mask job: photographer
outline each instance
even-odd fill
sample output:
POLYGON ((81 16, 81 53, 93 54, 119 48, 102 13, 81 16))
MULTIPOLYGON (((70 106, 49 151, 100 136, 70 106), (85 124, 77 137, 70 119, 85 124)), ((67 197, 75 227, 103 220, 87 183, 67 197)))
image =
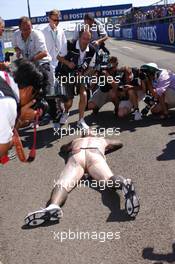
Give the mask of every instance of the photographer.
MULTIPOLYGON (((88 108, 89 110, 93 110, 94 113, 97 113, 102 106, 109 102, 112 102, 116 108, 118 104, 118 93, 117 91, 118 85, 115 78, 117 76, 118 68, 118 60, 116 57, 112 56, 109 58, 109 62, 110 63, 106 64, 106 70, 103 70, 100 72, 99 73, 97 85, 98 88, 97 89, 93 94, 88 103, 88 108), (100 79, 102 76, 105 77, 103 83, 100 82, 100 79), (112 77, 110 78, 107 77, 112 77)), ((99 66, 102 65, 101 61, 99 65, 99 66)))
POLYGON ((148 79, 148 88, 150 92, 154 97, 158 99, 159 103, 158 103, 152 107, 151 111, 156 114, 160 114, 160 119, 164 119, 169 117, 169 114, 168 109, 173 108, 175 107, 175 73, 165 69, 159 69, 156 63, 149 63, 148 64, 142 65, 141 69, 147 75, 148 79))
POLYGON ((140 69, 136 68, 124 67, 122 71, 122 75, 120 79, 119 88, 118 87, 119 92, 120 102, 118 112, 118 116, 122 118, 130 114, 131 113, 133 117, 134 120, 137 121, 142 119, 141 114, 139 110, 139 101, 143 99, 145 92, 145 85, 142 74, 141 75, 140 69))
POLYGON ((0 74, 0 130, 0 158, 7 154, 8 150, 10 149, 13 144, 12 142, 13 132, 14 127, 18 128, 22 127, 35 119, 36 114, 36 110, 32 109, 32 106, 36 104, 37 99, 40 95, 42 89, 46 87, 47 83, 47 79, 45 75, 37 69, 35 65, 31 62, 22 59, 15 62, 14 68, 12 73, 13 77, 6 72, 1 71, 0 74))
POLYGON ((60 124, 64 124, 68 121, 69 111, 72 105, 75 92, 75 87, 77 88, 80 96, 79 107, 79 120, 76 125, 80 128, 87 129, 89 128, 84 119, 84 114, 87 102, 86 85, 82 77, 85 77, 86 73, 89 69, 90 64, 94 57, 95 49, 90 45, 91 33, 87 31, 81 31, 78 41, 68 42, 67 47, 67 54, 64 54, 64 57, 58 56, 58 58, 61 63, 60 73, 59 77, 61 78, 60 86, 65 89, 65 93, 64 100, 65 111, 62 116, 60 120, 60 124), (73 83, 70 83, 70 78, 75 77, 73 83), (63 84, 63 79, 66 80, 63 84))
MULTIPOLYGON (((105 29, 105 26, 101 22, 96 19, 95 19, 93 15, 89 13, 86 13, 84 17, 84 24, 81 25, 81 30, 82 28, 86 29, 91 32, 91 43, 94 47, 97 50, 101 49, 105 52, 109 53, 108 49, 105 46, 105 42, 108 38, 108 35, 105 29)), ((78 28, 76 28, 73 39, 77 40, 79 35, 79 33, 78 28)))

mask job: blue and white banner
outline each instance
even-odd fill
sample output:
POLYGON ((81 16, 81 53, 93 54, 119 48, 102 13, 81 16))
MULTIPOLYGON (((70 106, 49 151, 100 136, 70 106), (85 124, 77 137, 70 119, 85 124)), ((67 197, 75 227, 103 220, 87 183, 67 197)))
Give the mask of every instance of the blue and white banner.
POLYGON ((121 30, 115 30, 111 33, 109 34, 116 38, 128 39, 133 40, 137 40, 149 42, 153 43, 169 45, 175 46, 175 22, 173 23, 160 21, 162 22, 155 22, 139 24, 136 24, 128 26, 124 26, 119 29, 121 30))
MULTIPOLYGON (((114 17, 123 15, 125 11, 126 10, 132 7, 132 4, 125 4, 121 5, 103 6, 96 7, 84 8, 78 9, 74 9, 64 10, 60 11, 61 13, 60 21, 67 21, 82 20, 84 17, 85 13, 89 13, 93 14, 95 18, 110 17, 114 17)), ((47 23, 48 21, 48 13, 47 11, 45 16, 32 17, 31 19, 33 24, 38 24, 47 23)), ((19 22, 19 19, 14 19, 12 20, 6 20, 5 23, 6 27, 18 26, 19 22)))

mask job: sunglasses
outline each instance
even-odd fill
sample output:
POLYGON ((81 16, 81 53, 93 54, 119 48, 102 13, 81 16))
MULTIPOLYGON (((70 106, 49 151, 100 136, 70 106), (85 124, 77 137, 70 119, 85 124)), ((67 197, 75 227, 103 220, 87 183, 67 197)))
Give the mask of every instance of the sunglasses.
POLYGON ((59 19, 55 19, 49 18, 54 22, 59 22, 59 19))

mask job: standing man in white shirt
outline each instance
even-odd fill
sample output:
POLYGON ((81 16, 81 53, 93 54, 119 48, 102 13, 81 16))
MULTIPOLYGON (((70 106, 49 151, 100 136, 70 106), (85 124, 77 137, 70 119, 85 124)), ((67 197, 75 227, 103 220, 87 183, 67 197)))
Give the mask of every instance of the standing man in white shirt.
MULTIPOLYGON (((17 57, 18 58, 22 57, 34 63, 39 69, 39 70, 43 71, 47 74, 48 80, 48 85, 46 88, 46 92, 45 90, 46 95, 53 95, 52 87, 53 77, 53 72, 50 65, 51 59, 51 58, 48 52, 44 36, 42 32, 38 30, 33 29, 32 26, 31 20, 27 17, 21 17, 19 23, 19 30, 15 31, 14 35, 13 36, 13 46, 15 49, 17 57)), ((56 118, 55 106, 54 105, 55 103, 53 99, 47 99, 50 109, 49 113, 52 119, 56 118)))
POLYGON ((67 47, 67 40, 64 31, 59 24, 59 20, 60 14, 59 10, 51 10, 49 14, 49 23, 42 31, 44 35, 47 48, 48 52, 51 57, 51 64, 53 68, 54 69, 55 69, 58 63, 58 59, 57 58, 59 52, 59 54, 63 53, 64 54, 67 47))
MULTIPOLYGON (((53 73, 52 88, 54 94, 55 76, 55 68, 57 67, 58 63, 58 57, 57 59, 58 54, 65 54, 67 47, 67 40, 64 31, 59 24, 60 11, 55 9, 49 12, 49 23, 42 31, 44 35, 47 48, 48 52, 51 57, 51 69, 53 73)), ((55 104, 53 102, 52 106, 55 107, 54 111, 57 111, 56 106, 56 101, 55 104)), ((56 120, 55 121, 57 124, 56 120)))

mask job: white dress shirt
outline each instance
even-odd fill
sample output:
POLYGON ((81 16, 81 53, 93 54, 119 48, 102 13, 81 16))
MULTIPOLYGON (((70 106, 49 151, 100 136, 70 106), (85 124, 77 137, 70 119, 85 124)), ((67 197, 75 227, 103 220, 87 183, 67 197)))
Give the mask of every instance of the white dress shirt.
POLYGON ((56 67, 58 63, 57 57, 58 53, 61 57, 62 55, 60 54, 65 54, 65 50, 67 49, 67 40, 63 29, 58 25, 55 31, 54 32, 50 26, 51 25, 47 25, 42 31, 44 35, 46 43, 47 49, 52 59, 51 64, 54 68, 56 67))
MULTIPOLYGON (((45 39, 43 33, 39 30, 32 29, 32 31, 30 35, 26 41, 23 40, 20 30, 15 31, 13 35, 12 44, 13 42, 13 47, 16 48, 16 47, 20 49, 22 53, 22 57, 30 60, 36 55, 40 52, 47 51, 47 49, 45 39)), ((40 65, 51 61, 51 58, 49 54, 48 55, 48 56, 41 59, 42 60, 37 61, 40 65)))

